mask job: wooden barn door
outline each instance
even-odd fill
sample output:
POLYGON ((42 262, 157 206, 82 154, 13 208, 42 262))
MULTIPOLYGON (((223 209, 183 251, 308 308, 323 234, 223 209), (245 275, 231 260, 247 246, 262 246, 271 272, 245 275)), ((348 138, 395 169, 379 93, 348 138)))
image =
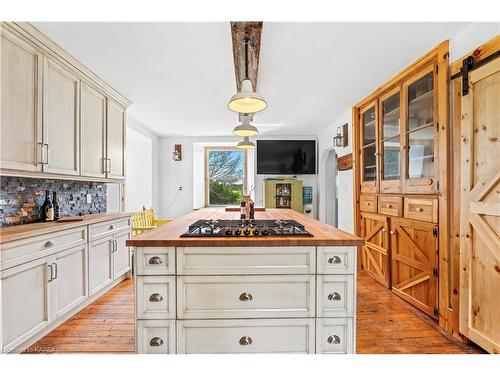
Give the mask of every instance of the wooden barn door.
POLYGON ((388 218, 382 215, 361 212, 361 225, 362 235, 365 240, 365 244, 362 248, 362 255, 363 269, 368 273, 376 280, 385 286, 390 288, 390 277, 389 254, 388 247, 389 243, 388 238, 388 218))
POLYGON ((437 307, 438 303, 438 247, 437 228, 436 224, 407 219, 391 218, 391 226, 392 290, 396 294, 434 318, 438 317, 437 307))
POLYGON ((461 238, 460 251, 461 274, 460 281, 461 286, 460 297, 460 332, 488 351, 494 353, 500 353, 500 57, 469 73, 469 91, 467 95, 462 95, 461 104, 462 110, 461 133, 462 142, 461 153, 461 238))

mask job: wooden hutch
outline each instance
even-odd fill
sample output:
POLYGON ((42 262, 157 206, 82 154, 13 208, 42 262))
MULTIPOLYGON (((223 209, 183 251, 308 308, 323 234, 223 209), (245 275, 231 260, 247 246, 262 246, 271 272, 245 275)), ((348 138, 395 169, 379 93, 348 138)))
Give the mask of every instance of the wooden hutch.
POLYGON ((413 64, 395 76, 369 96, 353 107, 354 161, 354 213, 356 234, 365 238, 366 245, 359 249, 362 268, 376 280, 413 305, 439 321, 440 325, 445 329, 449 304, 448 271, 448 164, 449 154, 448 116, 449 80, 448 41, 444 41, 413 64))

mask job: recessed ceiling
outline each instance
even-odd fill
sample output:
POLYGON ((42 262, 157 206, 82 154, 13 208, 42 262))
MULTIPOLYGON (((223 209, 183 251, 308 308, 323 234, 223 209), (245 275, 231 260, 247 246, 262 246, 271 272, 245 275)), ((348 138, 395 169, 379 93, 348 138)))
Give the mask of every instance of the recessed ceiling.
MULTIPOLYGON (((238 116, 227 109, 227 102, 236 90, 229 22, 209 23, 86 23, 82 22, 66 23, 45 22, 33 24, 62 47, 133 102, 128 115, 160 136, 230 136, 238 116)), ((262 34, 258 83, 258 92, 266 98, 269 108, 254 116, 254 124, 261 127, 267 135, 316 135, 331 123, 348 108, 368 94, 393 75, 445 39, 450 38, 469 23, 286 23, 264 22, 262 34)))

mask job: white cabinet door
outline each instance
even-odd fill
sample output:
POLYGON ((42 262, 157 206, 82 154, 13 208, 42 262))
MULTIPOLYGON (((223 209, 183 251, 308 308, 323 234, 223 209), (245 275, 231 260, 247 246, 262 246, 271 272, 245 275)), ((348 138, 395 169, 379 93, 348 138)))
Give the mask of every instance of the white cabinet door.
POLYGON ((81 84, 80 114, 81 130, 81 175, 92 177, 106 177, 105 169, 106 147, 106 97, 102 94, 83 82, 81 84))
POLYGON ((89 246, 89 292, 90 296, 94 295, 97 292, 113 281, 113 257, 112 248, 113 250, 112 236, 110 236, 91 242, 89 246))
POLYGON ((107 164, 108 162, 107 171, 107 177, 110 178, 123 179, 125 176, 125 140, 126 134, 125 109, 120 106, 111 100, 108 100, 107 113, 107 164))
POLYGON ((0 272, 2 291, 1 290, 2 320, 2 351, 6 352, 16 348, 19 345, 46 327, 51 321, 51 290, 50 285, 53 272, 51 272, 46 257, 0 272))
POLYGON ((0 82, 1 88, 0 97, 1 101, 0 122, 1 126, 0 133, 0 168, 29 171, 42 171, 41 155, 43 146, 42 139, 42 56, 34 47, 2 28, 0 38, 0 82))
POLYGON ((43 138, 47 154, 47 164, 45 164, 43 170, 46 172, 57 173, 69 175, 79 175, 79 96, 80 82, 77 76, 72 73, 66 68, 52 60, 45 57, 44 70, 43 126, 43 138))
POLYGON ((53 306, 52 311, 54 316, 54 320, 68 312, 84 301, 88 295, 87 278, 87 246, 83 245, 56 254, 52 265, 54 268, 54 279, 52 282, 53 293, 52 291, 53 300, 52 298, 53 306))
POLYGON ((130 252, 129 247, 126 246, 126 241, 130 236, 130 232, 126 231, 121 233, 115 234, 113 240, 114 240, 113 255, 113 279, 116 279, 126 273, 131 269, 131 256, 130 252))

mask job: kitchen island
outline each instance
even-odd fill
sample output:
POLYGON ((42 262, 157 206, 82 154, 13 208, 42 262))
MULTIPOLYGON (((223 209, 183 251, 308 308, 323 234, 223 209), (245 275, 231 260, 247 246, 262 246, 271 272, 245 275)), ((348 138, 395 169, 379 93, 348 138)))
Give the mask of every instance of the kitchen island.
POLYGON ((136 295, 136 353, 355 353, 355 292, 356 246, 363 244, 364 240, 291 210, 272 209, 254 214, 256 221, 263 220, 300 223, 310 235, 264 235, 242 234, 195 236, 182 237, 194 222, 202 220, 212 223, 224 220, 238 220, 239 212, 227 212, 223 208, 209 208, 195 211, 161 227, 128 240, 126 245, 135 247, 136 295))

